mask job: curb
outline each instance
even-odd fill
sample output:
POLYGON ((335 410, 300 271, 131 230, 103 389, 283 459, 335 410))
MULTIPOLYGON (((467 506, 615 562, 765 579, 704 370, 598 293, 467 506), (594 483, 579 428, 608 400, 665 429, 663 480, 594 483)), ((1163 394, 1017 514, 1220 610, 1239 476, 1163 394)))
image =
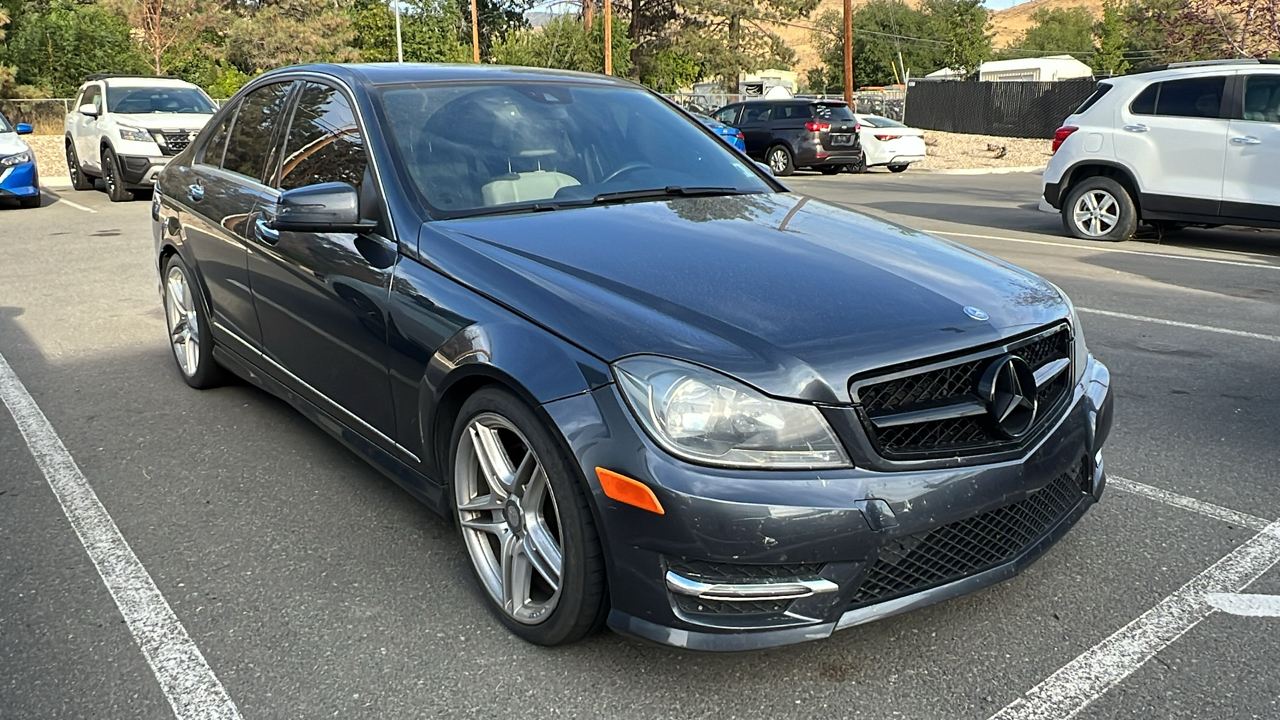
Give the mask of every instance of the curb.
POLYGON ((1023 166, 1017 167, 972 168, 950 169, 912 168, 915 172, 950 175, 979 175, 1020 173, 1043 172, 1047 166, 1023 166))

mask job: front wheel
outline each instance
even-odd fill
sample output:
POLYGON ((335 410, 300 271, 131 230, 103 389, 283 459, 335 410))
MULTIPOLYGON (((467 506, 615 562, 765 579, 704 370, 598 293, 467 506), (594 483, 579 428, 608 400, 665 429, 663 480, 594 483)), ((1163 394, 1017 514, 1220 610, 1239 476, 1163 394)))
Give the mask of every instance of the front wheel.
POLYGON ((1070 190, 1062 207, 1063 226, 1069 234, 1079 239, 1116 242, 1130 238, 1136 230, 1138 220, 1136 208, 1127 190, 1116 181, 1108 177, 1097 176, 1084 179, 1070 190))
POLYGON ((889 170, 894 173, 900 173, 905 171, 908 169, 908 165, 892 165, 888 166, 889 170))
POLYGON ((767 155, 768 164, 774 175, 779 177, 790 176, 794 171, 794 159, 792 153, 786 146, 780 145, 776 145, 770 149, 767 155))
POLYGON ((589 506, 586 490, 559 444, 528 405, 509 392, 493 387, 479 390, 464 403, 452 436, 452 498, 460 532, 488 607, 509 630, 529 642, 548 646, 572 643, 599 628, 606 608, 603 552, 589 506))
POLYGON ((201 292, 190 271, 177 254, 170 256, 164 267, 164 305, 170 344, 180 373, 187 384, 195 389, 203 389, 220 385, 224 379, 223 370, 216 363, 212 355, 213 344, 210 335, 211 324, 208 320, 201 292))
POLYGON ((847 170, 849 172, 853 174, 861 174, 866 172, 868 168, 867 163, 867 158, 865 152, 860 151, 859 155, 855 161, 844 166, 847 170))
POLYGON ((110 147, 102 149, 102 158, 103 179, 106 186, 109 198, 113 202, 125 202, 133 199, 133 194, 126 187, 117 156, 110 147))

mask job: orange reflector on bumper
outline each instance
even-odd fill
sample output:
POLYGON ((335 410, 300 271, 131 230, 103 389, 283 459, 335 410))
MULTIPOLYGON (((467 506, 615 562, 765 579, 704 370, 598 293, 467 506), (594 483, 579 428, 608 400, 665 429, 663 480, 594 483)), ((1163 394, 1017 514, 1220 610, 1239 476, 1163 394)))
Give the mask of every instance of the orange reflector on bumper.
POLYGON ((596 472, 604 493, 610 498, 629 505, 661 515, 666 513, 653 491, 647 486, 641 482, 603 468, 597 467, 596 472))

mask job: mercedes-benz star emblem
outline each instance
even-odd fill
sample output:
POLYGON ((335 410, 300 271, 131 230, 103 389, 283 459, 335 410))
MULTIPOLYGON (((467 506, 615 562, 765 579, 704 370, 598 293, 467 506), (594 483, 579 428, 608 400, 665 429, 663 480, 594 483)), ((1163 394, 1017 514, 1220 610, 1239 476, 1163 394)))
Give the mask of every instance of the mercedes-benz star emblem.
POLYGON ((984 321, 989 319, 988 313, 978 308, 971 306, 965 306, 963 309, 966 315, 975 320, 980 321, 984 321))
POLYGON ((988 366, 980 381, 978 390, 981 398, 986 402, 991 419, 1002 434, 1011 439, 1021 438, 1029 432, 1034 423, 1037 410, 1037 390, 1034 372, 1023 359, 1012 355, 1006 355, 997 359, 988 366))

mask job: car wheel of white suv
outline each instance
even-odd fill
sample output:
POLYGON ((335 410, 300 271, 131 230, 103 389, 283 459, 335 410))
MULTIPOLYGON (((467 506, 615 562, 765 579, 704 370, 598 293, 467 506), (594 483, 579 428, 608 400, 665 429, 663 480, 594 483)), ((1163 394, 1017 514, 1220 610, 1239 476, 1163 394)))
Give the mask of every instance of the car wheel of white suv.
POLYGON ((1131 237, 1136 230, 1138 218, 1134 202, 1125 188, 1110 178, 1098 176, 1087 178, 1071 188, 1062 207, 1063 224, 1068 233, 1079 239, 1105 241, 1122 241, 1131 237))

